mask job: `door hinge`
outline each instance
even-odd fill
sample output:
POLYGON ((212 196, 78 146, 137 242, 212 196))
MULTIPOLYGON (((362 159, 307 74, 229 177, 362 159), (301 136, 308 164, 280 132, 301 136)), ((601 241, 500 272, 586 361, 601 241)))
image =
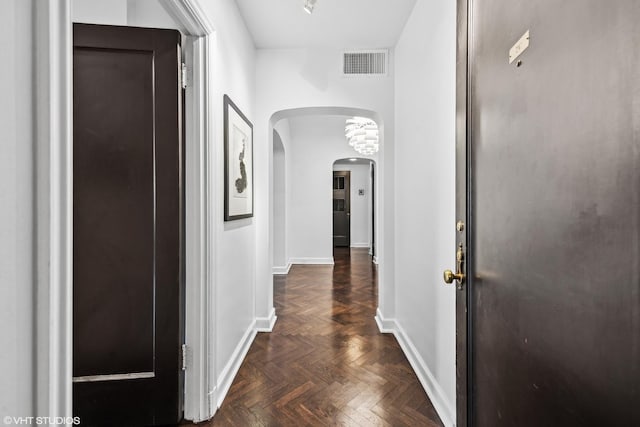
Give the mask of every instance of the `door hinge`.
POLYGON ((188 84, 187 77, 187 65, 184 63, 182 63, 181 66, 181 85, 183 89, 187 89, 186 88, 188 84))
POLYGON ((183 371, 187 369, 187 356, 188 348, 186 344, 182 344, 181 349, 181 368, 183 371))

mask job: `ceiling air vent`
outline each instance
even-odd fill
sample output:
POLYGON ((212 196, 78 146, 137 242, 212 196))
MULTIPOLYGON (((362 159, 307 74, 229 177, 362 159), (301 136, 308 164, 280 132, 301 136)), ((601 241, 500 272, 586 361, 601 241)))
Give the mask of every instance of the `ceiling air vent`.
POLYGON ((343 76, 387 76, 387 62, 388 50, 367 50, 365 51, 354 51, 344 52, 343 57, 343 76))

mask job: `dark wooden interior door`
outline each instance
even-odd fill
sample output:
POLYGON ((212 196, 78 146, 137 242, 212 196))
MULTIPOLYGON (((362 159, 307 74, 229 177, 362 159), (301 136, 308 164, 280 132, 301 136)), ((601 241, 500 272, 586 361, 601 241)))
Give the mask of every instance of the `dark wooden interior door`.
POLYGON ((180 363, 182 303, 181 281, 182 259, 182 97, 179 79, 180 35, 178 31, 74 24, 74 98, 74 222, 73 379, 74 413, 86 425, 146 426, 176 423, 181 417, 182 376, 180 363))
POLYGON ((334 247, 350 247, 350 171, 333 171, 333 243, 334 247))
MULTIPOLYGON (((640 3, 636 0, 601 1, 597 0, 539 1, 471 0, 470 5, 468 89, 469 185, 470 281, 466 284, 469 298, 469 340, 470 419, 473 426, 640 426, 640 49, 640 3), (508 60, 509 50, 528 30, 530 45, 511 65, 508 60)), ((459 322, 458 328, 464 332, 465 322, 459 322)), ((464 33, 467 22, 458 22, 464 33)))

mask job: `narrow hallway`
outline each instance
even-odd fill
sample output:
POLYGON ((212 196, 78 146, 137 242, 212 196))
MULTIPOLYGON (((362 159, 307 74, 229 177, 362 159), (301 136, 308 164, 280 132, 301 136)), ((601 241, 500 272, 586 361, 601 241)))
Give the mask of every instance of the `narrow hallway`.
POLYGON ((367 249, 337 249, 335 253, 335 266, 295 265, 287 276, 276 276, 274 294, 278 320, 272 333, 258 334, 220 410, 206 426, 327 425, 363 426, 382 425, 440 426, 442 423, 392 334, 379 334, 374 318, 377 295, 376 267, 371 263, 367 249))

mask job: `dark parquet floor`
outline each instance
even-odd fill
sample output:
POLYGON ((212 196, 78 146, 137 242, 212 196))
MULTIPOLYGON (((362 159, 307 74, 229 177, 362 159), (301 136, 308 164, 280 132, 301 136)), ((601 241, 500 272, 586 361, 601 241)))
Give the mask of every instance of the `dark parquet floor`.
POLYGON ((274 298, 278 319, 273 332, 258 334, 221 407, 212 420, 199 426, 440 426, 441 422, 393 335, 379 333, 374 318, 377 301, 377 285, 376 268, 371 262, 366 249, 345 249, 335 251, 335 266, 293 266, 288 276, 276 276, 274 298))

